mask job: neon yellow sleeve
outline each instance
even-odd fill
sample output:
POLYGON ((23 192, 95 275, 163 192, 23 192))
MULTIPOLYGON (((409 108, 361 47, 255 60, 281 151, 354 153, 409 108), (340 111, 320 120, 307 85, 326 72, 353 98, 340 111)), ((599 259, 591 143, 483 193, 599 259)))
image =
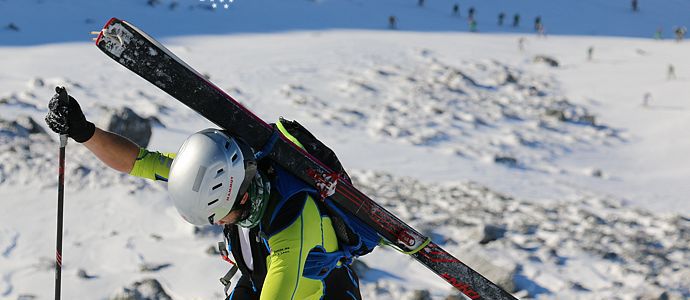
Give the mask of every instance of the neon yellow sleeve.
POLYGON ((168 153, 152 152, 144 148, 140 148, 140 150, 133 167, 129 174, 138 177, 154 180, 165 181, 167 182, 172 162, 176 154, 174 153, 168 153))
POLYGON ((305 299, 320 299, 325 291, 321 281, 307 278, 302 276, 307 256, 310 250, 318 245, 322 245, 323 240, 321 218, 318 208, 311 197, 308 198, 302 213, 293 224, 269 238, 268 242, 272 252, 267 258, 267 273, 261 293, 260 300, 305 299))

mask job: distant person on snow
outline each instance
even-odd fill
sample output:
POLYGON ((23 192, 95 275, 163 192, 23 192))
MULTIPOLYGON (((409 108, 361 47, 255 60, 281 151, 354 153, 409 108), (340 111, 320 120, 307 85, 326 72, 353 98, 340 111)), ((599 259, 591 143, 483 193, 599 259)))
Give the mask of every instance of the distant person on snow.
POLYGON ((540 31, 538 30, 542 27, 542 23, 541 16, 537 16, 535 19, 534 26, 535 31, 540 31))
POLYGON ((477 22, 473 17, 469 22, 469 28, 470 32, 476 32, 478 31, 478 27, 477 22))
POLYGON ((631 6, 633 11, 636 12, 637 12, 639 8, 638 7, 638 0, 631 0, 631 6))
MULTIPOLYGON (((57 133, 67 132, 68 136, 85 146, 107 166, 130 175, 167 183, 173 203, 183 218, 194 225, 218 225, 223 227, 224 236, 237 265, 242 274, 229 299, 361 299, 357 274, 349 265, 351 260, 337 258, 342 254, 333 219, 327 215, 318 192, 286 171, 264 159, 256 158, 254 150, 242 141, 221 130, 207 128, 187 138, 178 153, 161 153, 142 148, 126 138, 98 128, 86 119, 77 101, 65 93, 57 93, 49 102, 49 111, 45 119, 49 127, 57 133), (321 255, 337 255, 334 261, 306 260, 317 252, 321 255)), ((275 127, 289 139, 296 125, 305 131, 297 122, 280 120, 275 127)), ((333 154, 332 169, 349 180, 333 152, 328 153, 333 154)))
POLYGON ((658 40, 662 40, 663 39, 662 32, 663 34, 662 29, 663 31, 662 27, 658 27, 656 31, 655 30, 654 39, 658 40))
POLYGON ((646 92, 643 97, 643 101, 642 105, 645 107, 648 107, 652 99, 652 94, 650 92, 646 92))
POLYGON ((587 51, 587 59, 588 61, 592 61, 593 57, 593 53, 594 49, 593 46, 590 46, 587 51))
POLYGON ((520 15, 516 13, 513 18, 513 22, 512 26, 515 27, 519 27, 520 19, 520 15))
POLYGON ((423 7, 425 2, 425 0, 418 0, 418 5, 419 7, 423 7))
POLYGON ((675 32, 676 40, 677 42, 681 42, 684 38, 685 35, 687 31, 686 27, 682 27, 680 26, 676 28, 674 32, 675 32))
POLYGON ((454 4, 452 9, 453 15, 458 16, 459 16, 459 6, 456 2, 456 4, 454 4))
POLYGON ((505 14, 506 13, 502 12, 500 14, 499 12, 498 19, 498 26, 503 26, 504 18, 505 18, 505 14))
POLYGON ((397 19, 394 15, 390 15, 388 19, 389 29, 397 29, 397 19))
POLYGON ((546 37, 545 29, 543 24, 541 22, 537 27, 536 32, 537 30, 537 35, 540 37, 546 37))
POLYGON ((676 75, 675 68, 673 64, 669 64, 667 70, 667 80, 672 80, 676 79, 676 75))
POLYGON ((473 20, 475 15, 475 9, 474 7, 470 7, 468 11, 468 18, 469 20, 473 20))

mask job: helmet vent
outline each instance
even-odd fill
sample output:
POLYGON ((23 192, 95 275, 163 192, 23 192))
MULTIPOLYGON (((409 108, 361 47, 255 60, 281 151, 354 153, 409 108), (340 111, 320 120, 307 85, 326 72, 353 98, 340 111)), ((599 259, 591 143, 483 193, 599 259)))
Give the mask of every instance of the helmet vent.
POLYGON ((224 169, 223 168, 219 168, 221 169, 217 170, 217 174, 215 175, 221 175, 219 174, 223 173, 224 169))
POLYGON ((192 189, 194 192, 198 192, 200 188, 202 181, 206 172, 207 168, 203 166, 200 166, 197 172, 197 174, 192 189))
POLYGON ((208 203, 208 206, 210 206, 214 204, 220 200, 218 199, 216 199, 208 203))
POLYGON ((225 146, 223 146, 227 149, 229 149, 230 143, 226 141, 225 146))
POLYGON ((219 183, 213 187, 212 190, 216 190, 218 188, 222 186, 222 183, 219 183))
POLYGON ((231 159, 231 162, 235 163, 235 161, 236 161, 238 157, 237 153, 234 153, 231 159))

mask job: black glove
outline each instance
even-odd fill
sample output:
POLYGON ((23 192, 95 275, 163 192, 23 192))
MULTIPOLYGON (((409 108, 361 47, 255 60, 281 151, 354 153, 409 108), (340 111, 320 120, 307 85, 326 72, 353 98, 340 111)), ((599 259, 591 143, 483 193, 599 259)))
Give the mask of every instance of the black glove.
POLYGON ((50 129, 59 134, 66 134, 77 142, 82 143, 90 139, 93 135, 95 131, 95 126, 92 122, 87 121, 77 101, 72 97, 68 95, 64 87, 56 87, 56 93, 49 102, 49 111, 45 118, 45 120, 50 129))

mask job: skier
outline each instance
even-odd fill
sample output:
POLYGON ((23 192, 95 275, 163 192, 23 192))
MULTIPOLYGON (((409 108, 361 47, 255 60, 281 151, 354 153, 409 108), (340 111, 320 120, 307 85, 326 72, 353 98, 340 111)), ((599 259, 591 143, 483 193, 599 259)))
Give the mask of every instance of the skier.
POLYGON ((518 40, 518 47, 521 53, 522 52, 524 51, 525 38, 524 37, 520 37, 518 40))
POLYGON ((425 0, 418 0, 418 5, 419 7, 423 7, 424 5, 425 0))
POLYGON ((468 10, 468 18, 470 21, 474 19, 475 9, 474 7, 470 7, 468 10))
POLYGON ((388 28, 391 29, 397 29, 398 27, 398 18, 396 18, 396 17, 392 15, 388 17, 388 28))
POLYGON ((388 19, 389 29, 397 29, 397 19, 394 15, 390 15, 388 19))
POLYGON ((499 13, 498 18, 498 24, 499 26, 503 26, 504 18, 505 18, 505 14, 506 13, 503 12, 499 13))
MULTIPOLYGON (((184 143, 177 154, 165 154, 141 148, 126 138, 98 128, 86 119, 77 101, 66 93, 57 94, 50 100, 46 123, 56 133, 67 132, 69 137, 85 146, 104 163, 115 170, 139 177, 166 182, 174 204, 180 214, 187 222, 197 225, 220 225, 224 227, 224 235, 242 275, 229 299, 361 299, 357 275, 346 260, 338 260, 321 265, 311 265, 307 258, 313 253, 330 254, 338 251, 340 247, 332 221, 324 211, 317 192, 295 177, 267 161, 255 158, 255 153, 248 145, 220 130, 208 129, 191 135, 184 143)), ((282 119, 276 126, 283 132, 285 126, 282 119)))
POLYGON ((588 61, 592 61, 593 57, 593 53, 594 49, 593 46, 590 46, 587 51, 587 59, 588 61))
POLYGON ((650 102, 652 99, 652 94, 650 92, 646 92, 643 97, 643 101, 642 105, 645 107, 648 107, 650 102))
POLYGON ((681 42, 683 40, 685 35, 687 31, 687 28, 682 26, 678 26, 680 27, 676 27, 675 31, 676 39, 677 42, 681 42))
POLYGON ((537 16, 535 19, 534 26, 535 31, 537 31, 538 32, 542 26, 541 16, 537 16))
POLYGON ((520 15, 517 13, 515 13, 513 18, 513 22, 512 26, 514 27, 518 27, 519 25, 520 19, 520 15))
POLYGON ((477 21, 473 18, 471 18, 469 22, 469 28, 470 32, 477 32, 478 30, 477 25, 477 21))
POLYGON ((658 27, 654 35, 654 39, 658 40, 662 40, 663 38, 663 34, 662 36, 663 30, 663 28, 662 27, 658 27))
POLYGON ((635 13, 636 12, 638 11, 638 0, 631 0, 631 3, 632 9, 635 13))
POLYGON ((453 13, 453 15, 459 16, 459 4, 455 3, 457 4, 454 4, 452 9, 453 13))
POLYGON ((544 37, 545 39, 546 35, 544 25, 541 23, 539 23, 536 30, 537 30, 537 35, 540 37, 544 37))
POLYGON ((667 70, 667 80, 672 80, 676 79, 676 77, 675 68, 673 64, 669 64, 667 70))

